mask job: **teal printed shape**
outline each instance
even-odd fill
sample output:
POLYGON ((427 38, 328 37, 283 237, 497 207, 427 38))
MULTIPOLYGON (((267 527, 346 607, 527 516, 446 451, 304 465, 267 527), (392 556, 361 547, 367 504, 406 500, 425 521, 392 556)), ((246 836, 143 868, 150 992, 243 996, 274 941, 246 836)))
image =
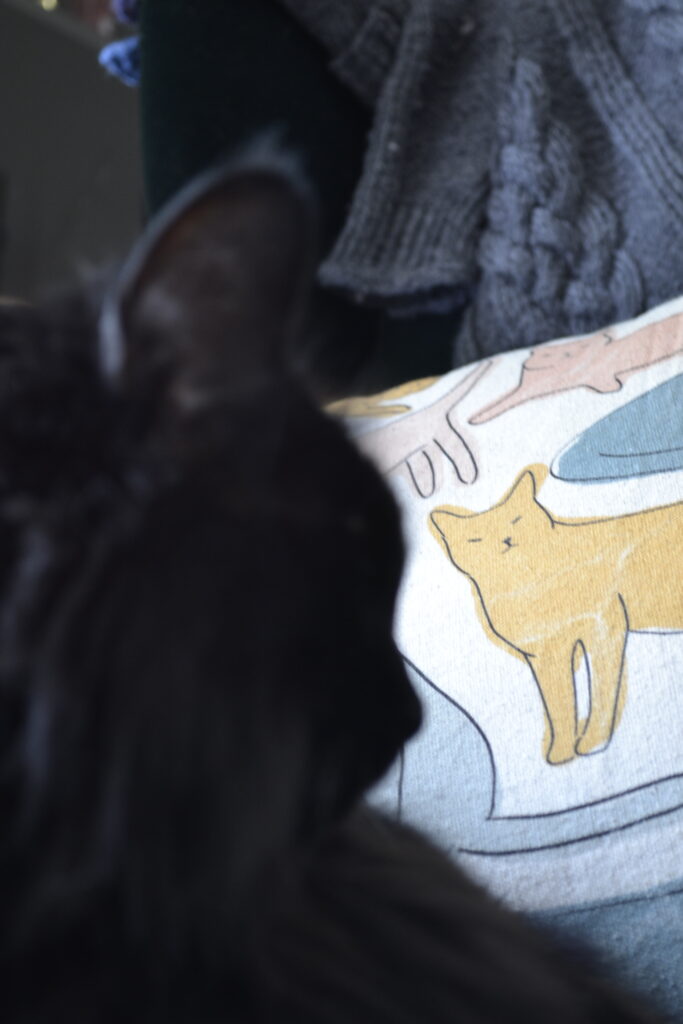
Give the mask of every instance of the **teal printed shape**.
POLYGON ((562 452, 552 469, 552 475, 562 480, 579 483, 600 482, 675 471, 683 469, 683 373, 649 391, 595 423, 580 435, 562 452))

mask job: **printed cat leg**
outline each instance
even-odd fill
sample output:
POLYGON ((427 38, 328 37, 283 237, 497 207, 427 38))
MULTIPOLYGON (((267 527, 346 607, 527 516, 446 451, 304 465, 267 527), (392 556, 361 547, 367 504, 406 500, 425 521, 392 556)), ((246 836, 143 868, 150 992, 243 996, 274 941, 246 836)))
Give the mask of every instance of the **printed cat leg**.
POLYGON ((473 484, 478 477, 478 466, 472 446, 465 437, 457 420, 455 410, 490 367, 490 361, 476 366, 448 392, 431 405, 418 410, 384 427, 361 435, 357 440, 358 445, 382 473, 387 474, 403 468, 408 474, 413 488, 421 498, 432 497, 438 492, 447 474, 454 474, 461 484, 473 484))
POLYGON ((683 502, 610 518, 563 521, 554 518, 537 499, 536 469, 524 471, 500 503, 477 513, 444 505, 431 511, 430 529, 454 567, 470 578, 485 619, 484 628, 528 662, 541 695, 552 733, 546 757, 552 765, 606 749, 616 726, 624 667, 626 639, 629 632, 677 632, 683 630, 683 597, 678 553, 683 532, 683 502), (579 651, 588 654, 590 709, 583 732, 578 736, 575 676, 580 664, 579 651))
POLYGON ((451 408, 445 416, 446 423, 437 427, 429 445, 414 454, 407 456, 404 462, 412 483, 419 495, 424 498, 431 497, 439 491, 444 481, 445 469, 452 470, 461 483, 469 485, 476 481, 478 474, 478 467, 471 449, 450 418, 453 411, 451 408))
POLYGON ((576 745, 576 753, 582 755, 597 753, 606 748, 612 737, 615 728, 619 696, 623 674, 628 625, 627 614, 621 598, 617 598, 607 614, 603 613, 598 618, 590 644, 590 711, 586 726, 576 745))
POLYGON ((576 756, 577 723, 576 698, 573 671, 573 649, 565 644, 561 645, 556 642, 545 646, 533 654, 525 654, 541 696, 550 730, 550 740, 545 756, 549 764, 558 765, 572 760, 576 756))
POLYGON ((507 393, 481 409, 469 419, 469 425, 480 425, 496 418, 504 413, 533 398, 542 397, 548 393, 546 388, 545 381, 541 380, 530 382, 525 377, 525 364, 523 364, 518 385, 507 393))

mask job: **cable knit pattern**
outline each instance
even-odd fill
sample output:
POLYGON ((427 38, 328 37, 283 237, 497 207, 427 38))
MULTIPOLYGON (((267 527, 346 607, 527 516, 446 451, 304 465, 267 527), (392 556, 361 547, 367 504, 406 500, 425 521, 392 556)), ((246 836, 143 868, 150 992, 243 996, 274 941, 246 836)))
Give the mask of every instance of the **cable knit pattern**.
POLYGON ((683 0, 666 0, 626 0, 628 6, 648 16, 647 30, 650 37, 657 43, 667 49, 676 51, 683 50, 683 0))
POLYGON ((669 133, 661 123, 657 112, 647 107, 641 92, 628 75, 603 26, 595 17, 590 0, 554 0, 556 16, 568 39, 573 66, 579 78, 590 92, 595 109, 601 118, 618 151, 630 160, 648 187, 658 194, 660 201, 683 226, 683 150, 679 134, 678 145, 673 145, 669 133))
POLYGON ((586 332, 634 315, 683 291, 683 130, 678 52, 683 59, 683 0, 447 0, 335 0, 359 32, 364 22, 371 45, 352 47, 350 64, 337 59, 351 42, 350 34, 331 32, 329 14, 336 2, 325 0, 325 13, 313 1, 281 0, 328 47, 339 77, 371 83, 355 89, 373 104, 374 118, 363 170, 340 237, 320 268, 320 281, 359 300, 395 308, 430 309, 435 294, 447 304, 463 286, 473 298, 454 348, 454 364, 508 348, 575 332, 586 332))
POLYGON ((549 91, 541 67, 522 57, 516 63, 507 102, 499 117, 500 155, 494 173, 488 209, 488 225, 481 238, 479 257, 481 284, 475 302, 475 318, 482 351, 499 350, 501 338, 506 348, 532 344, 563 333, 580 333, 590 330, 598 318, 612 319, 635 314, 644 300, 639 272, 632 258, 622 248, 622 234, 617 216, 609 202, 587 185, 572 132, 552 116, 549 91))
POLYGON ((626 0, 626 5, 649 15, 665 15, 679 13, 683 13, 683 3, 679 0, 626 0))

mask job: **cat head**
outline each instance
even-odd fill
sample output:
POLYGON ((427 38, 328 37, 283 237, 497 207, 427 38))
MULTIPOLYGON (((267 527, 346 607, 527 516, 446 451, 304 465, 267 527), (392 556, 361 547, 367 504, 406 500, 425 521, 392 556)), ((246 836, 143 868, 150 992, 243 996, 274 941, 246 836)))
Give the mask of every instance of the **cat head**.
POLYGON ((532 371, 533 377, 546 374, 552 379, 556 379, 558 388, 581 385, 592 388, 603 394, 620 390, 622 384, 615 375, 614 358, 614 339, 608 332, 604 331, 590 336, 552 345, 542 345, 534 348, 524 364, 525 371, 532 371))
POLYGON ((595 337, 586 337, 551 345, 543 345, 535 347, 525 361, 524 365, 525 369, 537 371, 546 370, 572 370, 578 365, 590 361, 596 349, 595 337))
POLYGON ((492 574, 496 576, 518 573, 542 547, 544 537, 553 527, 553 521, 536 499, 536 482, 533 472, 527 470, 521 474, 511 489, 497 505, 481 513, 468 513, 445 506, 435 509, 430 516, 431 531, 444 548, 452 563, 464 573, 476 579, 492 574))
POLYGON ((264 867, 338 818, 383 771, 419 722, 419 709, 391 637, 394 600, 403 561, 397 509, 377 474, 312 400, 292 369, 290 355, 302 328, 315 252, 310 199, 286 157, 254 153, 190 186, 150 227, 114 280, 40 306, 0 310, 0 669, 3 835, 0 845, 0 895, 4 918, 30 935, 80 913, 98 893, 116 892, 122 921, 169 949, 215 934, 226 916, 255 898, 264 867))

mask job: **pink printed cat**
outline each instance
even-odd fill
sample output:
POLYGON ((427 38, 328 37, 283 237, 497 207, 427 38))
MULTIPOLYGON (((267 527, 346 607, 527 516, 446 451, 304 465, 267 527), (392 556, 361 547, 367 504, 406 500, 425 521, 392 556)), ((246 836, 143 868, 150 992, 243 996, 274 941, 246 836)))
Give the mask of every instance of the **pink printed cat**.
POLYGON ((602 394, 620 390, 625 376, 683 351, 683 314, 680 313, 641 328, 631 334, 615 339, 608 331, 558 344, 535 347, 523 364, 520 381, 517 387, 481 410, 469 419, 470 424, 483 424, 527 401, 583 386, 602 394))

